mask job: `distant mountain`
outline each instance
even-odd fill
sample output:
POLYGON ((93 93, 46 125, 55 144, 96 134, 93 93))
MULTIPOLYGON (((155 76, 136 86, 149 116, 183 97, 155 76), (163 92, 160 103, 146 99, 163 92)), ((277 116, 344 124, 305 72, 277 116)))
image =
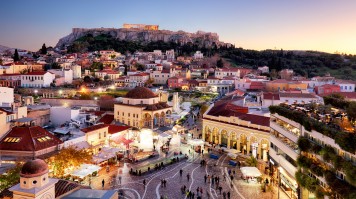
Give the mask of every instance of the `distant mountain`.
POLYGON ((7 50, 11 50, 12 48, 5 46, 0 45, 0 53, 6 51, 7 50))

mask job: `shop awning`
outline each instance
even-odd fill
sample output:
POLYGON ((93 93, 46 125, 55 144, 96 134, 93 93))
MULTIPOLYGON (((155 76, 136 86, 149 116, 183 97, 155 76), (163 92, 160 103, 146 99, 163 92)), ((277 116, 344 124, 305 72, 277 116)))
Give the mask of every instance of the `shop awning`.
POLYGON ((240 169, 243 175, 247 177, 258 177, 262 175, 260 171, 255 167, 241 167, 241 169, 240 169))
POLYGON ((73 171, 71 175, 74 176, 81 178, 83 178, 90 175, 94 172, 98 172, 101 168, 101 167, 96 165, 90 164, 82 164, 79 169, 78 169, 74 171, 73 171))
POLYGON ((204 141, 200 139, 191 139, 193 140, 188 140, 188 144, 194 146, 200 146, 204 145, 204 141))

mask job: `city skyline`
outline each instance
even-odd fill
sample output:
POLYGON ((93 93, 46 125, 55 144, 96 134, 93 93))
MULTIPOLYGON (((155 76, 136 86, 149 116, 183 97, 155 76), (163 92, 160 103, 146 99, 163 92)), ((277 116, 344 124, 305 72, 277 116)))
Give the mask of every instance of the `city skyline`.
POLYGON ((356 2, 345 2, 325 1, 321 2, 304 0, 295 2, 275 1, 271 2, 257 1, 240 1, 236 2, 222 1, 193 1, 182 1, 175 3, 164 1, 144 2, 106 1, 79 0, 74 2, 68 1, 53 2, 41 1, 32 2, 19 0, 1 2, 5 9, 0 15, 0 23, 2 27, 0 31, 0 45, 37 51, 44 42, 48 46, 54 46, 59 39, 69 34, 73 27, 87 28, 104 27, 121 28, 123 23, 133 23, 156 24, 162 29, 177 31, 182 30, 189 32, 195 32, 199 30, 218 33, 221 41, 231 43, 238 47, 257 50, 272 49, 297 50, 314 50, 332 53, 336 52, 356 54, 356 21, 352 20, 356 17, 354 10, 356 2))

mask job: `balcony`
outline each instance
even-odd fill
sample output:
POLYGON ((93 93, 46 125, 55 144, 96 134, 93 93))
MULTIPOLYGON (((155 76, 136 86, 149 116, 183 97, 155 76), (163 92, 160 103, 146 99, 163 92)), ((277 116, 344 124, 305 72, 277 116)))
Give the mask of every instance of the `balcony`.
POLYGON ((270 127, 275 130, 279 132, 285 136, 292 141, 296 143, 297 143, 299 136, 297 133, 295 133, 288 128, 284 126, 282 126, 276 122, 272 121, 270 121, 270 127))
POLYGON ((277 155, 277 152, 272 148, 270 148, 269 153, 270 156, 286 171, 292 176, 295 176, 295 174, 297 171, 297 167, 293 166, 289 161, 285 159, 283 155, 277 155))
POLYGON ((299 152, 299 150, 295 143, 291 143, 285 140, 281 139, 278 138, 273 135, 271 135, 270 140, 270 142, 277 146, 278 148, 295 160, 297 159, 299 152))

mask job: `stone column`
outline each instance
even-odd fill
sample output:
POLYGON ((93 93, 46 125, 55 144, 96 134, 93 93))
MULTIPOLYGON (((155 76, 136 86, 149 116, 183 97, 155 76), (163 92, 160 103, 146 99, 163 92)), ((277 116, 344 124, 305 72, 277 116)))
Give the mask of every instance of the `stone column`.
POLYGON ((154 125, 154 119, 153 119, 150 121, 151 125, 151 129, 153 129, 154 125))
POLYGON ((211 131, 209 134, 210 138, 209 136, 210 142, 213 142, 213 133, 211 131))
POLYGON ((247 141, 247 145, 246 143, 247 146, 246 147, 247 153, 248 155, 251 149, 251 144, 249 138, 247 141))
POLYGON ((230 147, 231 137, 229 134, 228 138, 227 147, 229 150, 231 146, 230 147))
POLYGON ((205 133, 205 127, 203 125, 202 130, 202 139, 205 143, 205 135, 206 131, 205 133))
POLYGON ((262 147, 261 140, 258 144, 258 152, 257 153, 259 154, 259 158, 262 159, 263 154, 262 153, 262 147))
POLYGON ((240 140, 236 140, 237 144, 237 150, 240 150, 240 140))
POLYGON ((218 135, 218 138, 219 136, 218 142, 219 146, 221 143, 221 138, 222 136, 220 132, 218 135))

